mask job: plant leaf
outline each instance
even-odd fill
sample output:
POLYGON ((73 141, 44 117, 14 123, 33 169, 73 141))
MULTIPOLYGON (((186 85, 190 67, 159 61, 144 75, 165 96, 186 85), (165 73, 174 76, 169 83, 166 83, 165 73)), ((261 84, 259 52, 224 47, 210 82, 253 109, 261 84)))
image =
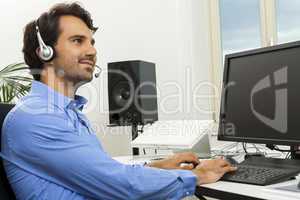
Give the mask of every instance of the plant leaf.
POLYGON ((14 99, 18 99, 26 95, 29 91, 31 87, 32 77, 29 72, 29 70, 28 66, 24 63, 15 63, 6 66, 2 69, 0 71, 0 102, 11 103, 14 99))

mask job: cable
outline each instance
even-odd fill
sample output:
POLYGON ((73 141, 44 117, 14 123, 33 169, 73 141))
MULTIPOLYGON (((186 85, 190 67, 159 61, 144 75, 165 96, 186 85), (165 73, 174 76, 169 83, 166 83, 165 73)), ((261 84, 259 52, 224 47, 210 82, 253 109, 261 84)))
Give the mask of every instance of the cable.
POLYGON ((246 148, 246 143, 243 142, 242 145, 245 153, 248 154, 247 147, 246 148))
POLYGON ((295 152, 295 150, 286 150, 280 149, 276 146, 278 145, 267 145, 265 146, 272 150, 275 150, 281 152, 286 152, 290 153, 291 152, 295 152))
POLYGON ((267 157, 281 157, 281 158, 289 155, 286 154, 286 152, 279 152, 273 149, 273 151, 270 151, 270 148, 266 147, 265 144, 255 144, 249 143, 252 145, 250 146, 246 143, 242 143, 234 142, 236 143, 232 143, 222 146, 222 147, 211 151, 212 155, 212 157, 223 156, 229 156, 227 155, 234 156, 242 156, 245 154, 249 153, 249 154, 253 153, 257 153, 262 154, 267 157))
POLYGON ((141 133, 143 133, 144 125, 142 125, 141 130, 138 131, 141 133))
POLYGON ((275 146, 274 149, 274 150, 282 152, 285 152, 290 153, 295 151, 292 150, 284 150, 280 149, 275 146))
MULTIPOLYGON (((144 123, 142 126, 141 124, 141 129, 137 131, 140 133, 143 133, 144 131, 144 125, 145 127, 144 123)), ((149 124, 152 125, 152 124, 153 123, 149 124)))
POLYGON ((264 153, 262 152, 261 151, 256 145, 257 144, 252 144, 254 148, 255 148, 257 153, 264 153))

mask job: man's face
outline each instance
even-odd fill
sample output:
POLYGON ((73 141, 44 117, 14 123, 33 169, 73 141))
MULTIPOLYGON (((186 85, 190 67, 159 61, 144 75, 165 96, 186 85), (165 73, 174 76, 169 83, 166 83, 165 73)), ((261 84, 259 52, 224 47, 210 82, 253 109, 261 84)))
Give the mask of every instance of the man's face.
POLYGON ((60 33, 57 43, 55 46, 56 56, 53 60, 53 63, 56 69, 58 75, 63 75, 63 79, 71 82, 75 84, 80 84, 91 81, 93 77, 93 73, 96 60, 96 49, 94 48, 94 44, 93 33, 81 19, 73 16, 62 16, 59 21, 59 25, 60 33))

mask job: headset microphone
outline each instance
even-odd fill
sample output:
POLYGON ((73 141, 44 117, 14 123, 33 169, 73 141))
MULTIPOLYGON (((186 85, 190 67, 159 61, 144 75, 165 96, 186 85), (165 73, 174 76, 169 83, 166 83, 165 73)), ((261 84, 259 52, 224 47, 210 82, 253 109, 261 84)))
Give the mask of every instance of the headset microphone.
POLYGON ((100 67, 97 65, 94 66, 98 69, 98 72, 94 74, 95 78, 98 78, 100 75, 102 71, 101 67, 100 67))
POLYGON ((53 58, 54 52, 51 46, 46 45, 43 40, 39 30, 39 28, 36 24, 37 39, 38 39, 39 46, 38 55, 41 60, 45 61, 49 61, 53 58))

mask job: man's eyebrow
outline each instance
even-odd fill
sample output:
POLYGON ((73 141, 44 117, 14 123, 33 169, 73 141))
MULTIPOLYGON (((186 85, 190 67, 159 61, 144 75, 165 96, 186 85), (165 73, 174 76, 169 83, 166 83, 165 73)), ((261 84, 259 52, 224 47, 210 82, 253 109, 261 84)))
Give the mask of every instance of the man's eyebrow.
POLYGON ((71 38, 69 39, 78 38, 86 38, 86 36, 82 35, 73 35, 69 37, 71 38))

